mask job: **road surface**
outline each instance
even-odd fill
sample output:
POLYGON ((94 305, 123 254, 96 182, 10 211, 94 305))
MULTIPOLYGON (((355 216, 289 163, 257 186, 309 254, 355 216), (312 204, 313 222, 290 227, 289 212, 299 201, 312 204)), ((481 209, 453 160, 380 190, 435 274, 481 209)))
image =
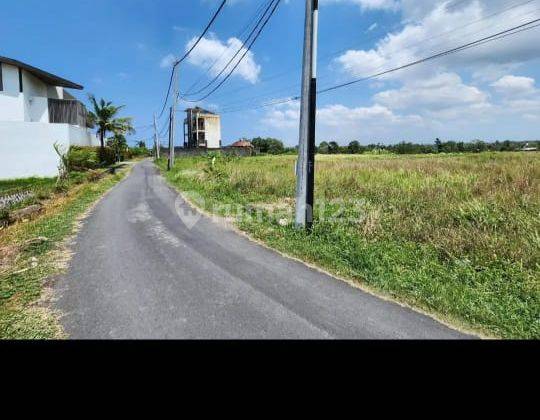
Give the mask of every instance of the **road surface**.
POLYGON ((414 311, 380 299, 254 243, 210 219, 199 215, 200 219, 190 230, 177 214, 192 211, 165 182, 149 160, 135 166, 131 175, 113 189, 94 209, 84 223, 74 245, 75 254, 67 274, 59 279, 56 286, 57 299, 56 306, 63 314, 61 321, 70 337, 76 339, 199 339, 458 339, 466 336, 414 311))

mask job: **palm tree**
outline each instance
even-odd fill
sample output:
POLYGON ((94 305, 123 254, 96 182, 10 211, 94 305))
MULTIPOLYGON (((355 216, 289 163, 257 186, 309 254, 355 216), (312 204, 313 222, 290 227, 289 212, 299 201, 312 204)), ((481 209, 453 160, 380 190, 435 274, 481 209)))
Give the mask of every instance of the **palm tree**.
POLYGON ((122 160, 123 153, 128 149, 128 145, 127 141, 125 137, 122 133, 114 133, 113 137, 109 138, 107 144, 110 147, 115 151, 116 161, 119 162, 122 160))
POLYGON ((121 118, 117 118, 119 111, 125 107, 112 105, 112 102, 106 102, 103 98, 98 102, 94 95, 89 95, 89 99, 93 106, 94 111, 89 113, 88 117, 90 124, 98 127, 98 132, 102 150, 105 146, 105 139, 107 131, 117 134, 133 134, 135 131, 132 125, 132 119, 128 117, 121 118))

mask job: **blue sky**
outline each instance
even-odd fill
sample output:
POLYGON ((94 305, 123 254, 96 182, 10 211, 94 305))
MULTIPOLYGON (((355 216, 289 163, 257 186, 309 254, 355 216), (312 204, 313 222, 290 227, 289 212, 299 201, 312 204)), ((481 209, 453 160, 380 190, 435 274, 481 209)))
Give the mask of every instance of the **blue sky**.
MULTIPOLYGON (((345 144, 352 140, 387 143, 408 140, 431 142, 437 137, 469 140, 477 138, 494 139, 537 139, 540 119, 540 95, 538 87, 540 49, 540 28, 380 79, 319 96, 318 141, 333 140, 345 144)), ((84 101, 88 92, 126 106, 125 114, 134 117, 136 126, 146 126, 161 108, 170 72, 170 58, 181 55, 206 23, 218 4, 218 0, 81 0, 76 2, 64 0, 22 0, 3 4, 3 14, 9 17, 0 28, 0 54, 26 62, 84 85, 86 91, 74 93, 84 101)), ((319 86, 323 87, 368 75, 379 69, 391 68, 540 17, 540 0, 320 0, 319 86)), ((255 109, 258 105, 298 94, 303 31, 304 0, 290 0, 283 3, 245 62, 223 88, 200 105, 222 113, 223 140, 226 145, 241 137, 268 136, 279 137, 292 146, 297 140, 298 104, 294 102, 255 109)), ((239 41, 235 38, 264 0, 231 0, 210 33, 181 68, 180 90, 188 89, 216 59, 225 57, 239 41)), ((150 138, 151 132, 141 128, 132 140, 150 138)))

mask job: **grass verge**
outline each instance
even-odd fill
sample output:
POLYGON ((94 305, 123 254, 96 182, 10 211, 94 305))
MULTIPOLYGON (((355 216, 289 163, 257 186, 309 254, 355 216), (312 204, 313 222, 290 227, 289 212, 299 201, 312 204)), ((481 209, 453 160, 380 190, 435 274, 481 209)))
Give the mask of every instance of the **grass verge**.
POLYGON ((165 171, 165 161, 157 162, 168 181, 188 196, 207 211, 228 217, 234 208, 238 227, 253 237, 282 252, 301 259, 393 299, 433 314, 451 324, 495 337, 531 339, 540 337, 540 155, 521 153, 487 153, 471 155, 401 156, 317 156, 316 201, 325 205, 315 209, 315 225, 311 235, 292 227, 295 185, 293 156, 243 158, 207 157, 178 159, 172 172, 165 171))
MULTIPOLYGON (((69 253, 65 246, 65 241, 74 231, 81 216, 100 198, 126 175, 128 168, 123 168, 114 175, 107 175, 99 180, 90 182, 81 179, 71 184, 67 192, 60 194, 55 194, 48 199, 43 214, 31 221, 16 224, 0 231, 0 339, 42 339, 63 338, 63 333, 56 314, 49 308, 50 290, 46 280, 63 269, 69 259, 69 253)), ((34 187, 34 183, 27 181, 20 181, 14 186, 34 187)), ((40 187, 53 188, 46 180, 39 180, 40 187)))

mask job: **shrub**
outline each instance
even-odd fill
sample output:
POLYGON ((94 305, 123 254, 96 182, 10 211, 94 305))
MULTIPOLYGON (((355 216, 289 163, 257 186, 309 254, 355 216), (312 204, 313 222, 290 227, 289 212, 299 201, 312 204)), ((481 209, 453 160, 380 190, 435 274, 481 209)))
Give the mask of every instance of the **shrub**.
POLYGON ((69 173, 69 183, 71 184, 78 185, 84 183, 87 179, 86 173, 84 172, 74 171, 69 173))
POLYGON ((132 157, 146 157, 151 155, 150 151, 145 147, 144 148, 140 147, 129 148, 132 157))
POLYGON ((99 148, 98 151, 98 158, 101 165, 106 166, 114 164, 116 161, 116 157, 114 149, 110 147, 105 147, 103 148, 99 148))
POLYGON ((120 151, 120 161, 122 161, 129 160, 133 158, 133 154, 131 150, 127 148, 120 151))
POLYGON ((55 191, 58 193, 67 193, 69 190, 69 182, 66 180, 60 180, 60 178, 55 186, 55 191))
POLYGON ((68 153, 68 159, 69 171, 85 171, 90 169, 94 169, 99 167, 99 163, 98 148, 90 147, 86 147, 72 146, 68 153))
POLYGON ((91 170, 88 172, 87 179, 90 182, 95 182, 99 180, 103 177, 104 173, 100 171, 96 170, 91 170))

